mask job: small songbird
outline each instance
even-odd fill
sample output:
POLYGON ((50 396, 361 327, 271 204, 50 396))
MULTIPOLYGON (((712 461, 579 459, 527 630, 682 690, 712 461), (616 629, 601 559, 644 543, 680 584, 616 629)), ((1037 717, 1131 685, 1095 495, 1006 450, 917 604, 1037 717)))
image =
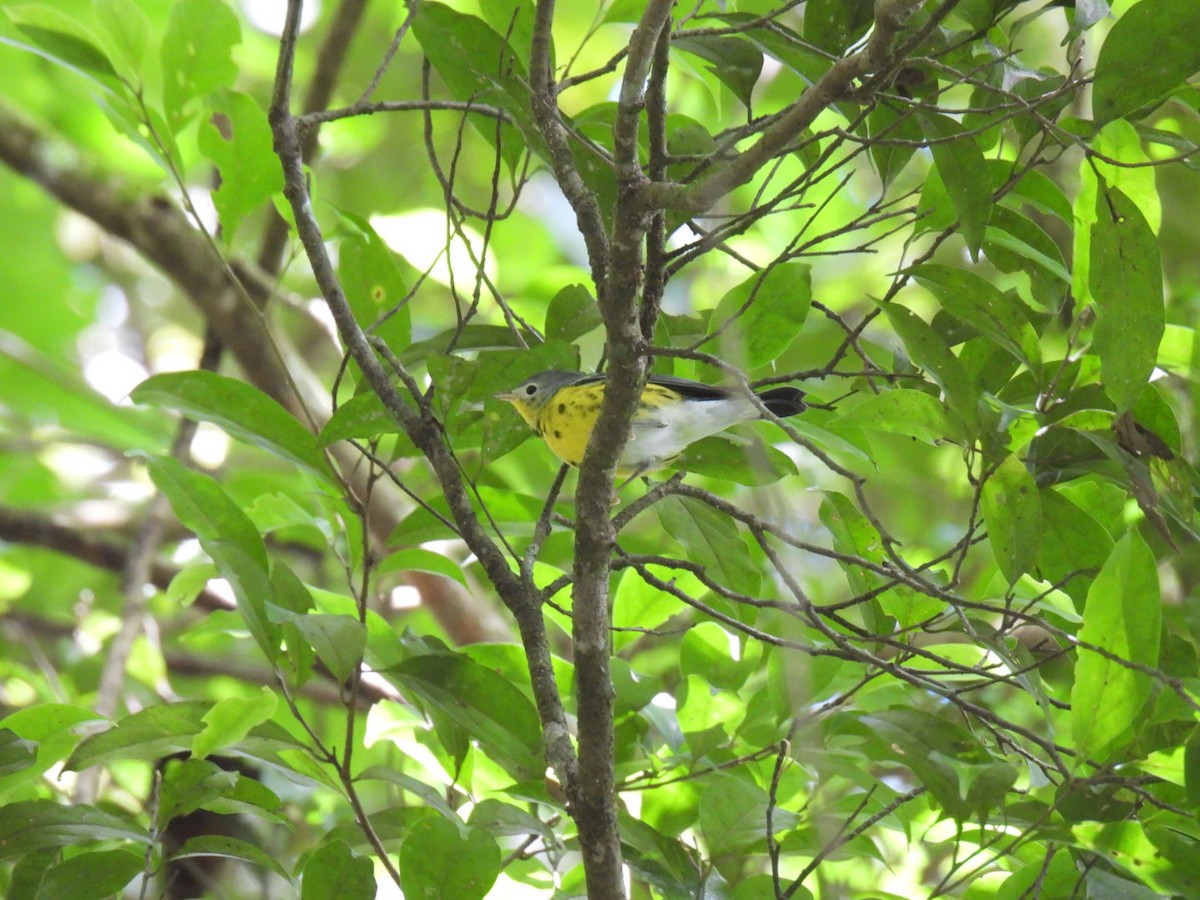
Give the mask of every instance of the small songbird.
MULTIPOLYGON (((629 479, 668 465, 690 444, 740 423, 765 418, 759 408, 742 392, 675 377, 651 375, 645 386, 632 422, 630 437, 619 461, 618 474, 629 479)), ((530 378, 512 390, 495 396, 510 403, 561 460, 573 466, 580 465, 599 414, 608 376, 549 369, 530 378)), ((806 409, 803 390, 793 387, 780 387, 759 392, 756 396, 770 413, 779 417, 793 416, 806 409)))

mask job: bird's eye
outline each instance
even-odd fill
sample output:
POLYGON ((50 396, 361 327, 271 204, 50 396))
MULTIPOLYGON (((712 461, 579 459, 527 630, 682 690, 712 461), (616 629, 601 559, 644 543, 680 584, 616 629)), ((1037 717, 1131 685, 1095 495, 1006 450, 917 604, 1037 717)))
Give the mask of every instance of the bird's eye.
POLYGON ((529 398, 536 394, 537 390, 537 385, 530 384, 525 387, 525 393, 529 398))

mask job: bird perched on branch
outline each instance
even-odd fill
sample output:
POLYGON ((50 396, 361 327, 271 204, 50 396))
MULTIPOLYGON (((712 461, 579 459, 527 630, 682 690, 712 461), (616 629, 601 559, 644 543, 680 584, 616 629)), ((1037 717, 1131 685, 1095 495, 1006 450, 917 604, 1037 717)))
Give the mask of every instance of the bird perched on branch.
MULTIPOLYGON (((619 461, 618 475, 630 479, 670 464, 688 445, 743 422, 766 418, 761 408, 743 392, 676 377, 652 375, 644 386, 628 440, 619 461)), ((561 460, 575 467, 581 463, 597 419, 607 383, 607 375, 548 370, 533 376, 509 392, 497 393, 496 398, 509 402, 561 460)), ((802 390, 788 386, 759 391, 755 396, 770 414, 779 417, 794 416, 807 408, 802 390)))

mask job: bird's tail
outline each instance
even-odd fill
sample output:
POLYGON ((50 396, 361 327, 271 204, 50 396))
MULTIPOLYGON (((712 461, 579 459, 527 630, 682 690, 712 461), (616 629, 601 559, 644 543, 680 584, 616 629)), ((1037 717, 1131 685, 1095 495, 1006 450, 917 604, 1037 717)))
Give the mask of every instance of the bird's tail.
POLYGON ((770 412, 779 417, 789 417, 799 414, 808 407, 804 400, 805 392, 795 387, 785 386, 764 391, 758 394, 759 398, 770 412))

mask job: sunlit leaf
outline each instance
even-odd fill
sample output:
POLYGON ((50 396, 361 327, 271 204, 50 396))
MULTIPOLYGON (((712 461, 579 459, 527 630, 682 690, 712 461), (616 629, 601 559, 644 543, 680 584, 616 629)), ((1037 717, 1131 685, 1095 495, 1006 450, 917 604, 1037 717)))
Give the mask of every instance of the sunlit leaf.
POLYGON ((65 805, 45 800, 17 802, 0 807, 0 858, 11 858, 39 849, 51 847, 67 847, 101 841, 113 841, 149 844, 152 840, 144 831, 122 817, 84 804, 65 805))
POLYGON ((222 238, 230 244, 243 219, 258 208, 283 187, 283 177, 279 162, 273 151, 271 131, 265 113, 251 96, 235 91, 226 91, 218 94, 213 106, 214 116, 200 126, 198 145, 202 153, 217 166, 220 174, 220 186, 212 195, 222 226, 222 238))
POLYGON ((139 403, 177 410, 191 418, 214 423, 234 437, 285 457, 321 474, 327 473, 327 467, 312 435, 278 403, 246 382, 209 372, 197 370, 156 375, 143 382, 130 395, 139 403))
POLYGON ((313 852, 305 865, 301 882, 301 900, 374 900, 377 888, 371 858, 354 855, 348 846, 340 840, 331 840, 325 842, 313 852))
POLYGON ((1183 83, 1200 68, 1200 47, 1194 37, 1200 30, 1200 8, 1190 0, 1143 0, 1127 9, 1110 31, 1100 49, 1096 67, 1092 101, 1096 124, 1102 125, 1160 99, 1173 88, 1183 83))
POLYGON ((1088 760, 1103 761, 1126 734, 1147 700, 1152 685, 1150 674, 1123 664, 1124 659, 1141 667, 1152 667, 1158 663, 1161 617, 1158 575, 1152 553, 1135 531, 1129 531, 1117 544, 1089 590, 1079 640, 1098 647, 1104 654, 1081 647, 1078 652, 1074 686, 1071 693, 1071 732, 1083 764, 1088 760))
POLYGON ((387 671, 397 682, 447 717, 481 743, 494 758, 512 772, 522 778, 544 770, 541 745, 541 727, 534 707, 520 690, 488 669, 463 656, 438 654, 414 657, 387 671))
POLYGON ((253 727, 269 719, 276 709, 277 697, 272 691, 264 687, 259 693, 246 697, 231 697, 219 701, 201 717, 206 726, 196 737, 192 745, 192 754, 198 758, 203 758, 220 749, 242 740, 253 727))
POLYGON ((654 506, 665 531, 683 546, 691 561, 701 564, 714 579, 740 593, 755 594, 761 583, 761 571, 751 558, 745 539, 732 519, 707 504, 691 498, 667 498, 654 506))
POLYGON ((1010 454, 997 466, 982 488, 980 507, 996 561, 1008 582, 1012 584, 1032 566, 1041 539, 1042 521, 1041 505, 1036 484, 1023 462, 1010 454))
POLYGON ((210 857, 217 857, 241 860, 269 870, 290 883, 291 877, 284 867, 269 853, 257 846, 241 839, 223 835, 201 835, 190 838, 170 857, 175 860, 210 857))
POLYGON ((1134 405, 1148 381, 1156 359, 1165 321, 1161 264, 1157 240, 1138 208, 1120 191, 1102 184, 1096 206, 1096 221, 1092 228, 1090 278, 1090 289, 1100 308, 1094 343, 1101 360, 1101 374, 1107 393, 1121 411, 1134 405))
POLYGON ((231 85, 237 77, 238 69, 232 57, 233 47, 241 42, 240 24, 230 8, 218 0, 180 0, 172 5, 168 25, 161 44, 161 57, 165 79, 163 89, 163 105, 171 131, 177 132, 190 118, 192 101, 231 85))
POLYGON ((909 310, 890 302, 883 309, 890 323, 904 343, 914 362, 926 370, 929 375, 943 390, 947 403, 960 419, 968 435, 974 434, 979 428, 977 405, 978 391, 965 367, 930 326, 909 310))
POLYGON ((933 445, 946 440, 961 440, 963 436, 961 425, 947 415, 945 406, 933 395, 912 389, 897 389, 869 395, 834 422, 869 431, 875 430, 906 435, 933 445))
POLYGON ((788 263, 757 273, 727 293, 718 304, 710 320, 710 333, 716 335, 724 357, 752 370, 775 360, 793 341, 803 325, 812 301, 810 267, 804 264, 788 263))
POLYGON ((74 856, 51 868, 47 871, 41 885, 42 896, 63 898, 73 900, 101 900, 119 894, 145 867, 145 855, 127 850, 101 850, 84 853, 74 856))
POLYGON ((566 285, 555 295, 546 311, 545 330, 547 340, 572 341, 600 326, 602 321, 596 300, 583 284, 566 285))
POLYGON ((400 852, 401 884, 407 897, 455 897, 464 900, 482 900, 495 882, 500 870, 500 849, 491 835, 483 829, 468 827, 463 829, 444 819, 432 818, 418 822, 405 840, 400 852))
POLYGON ((682 36, 673 42, 675 47, 698 56, 711 64, 710 70, 748 108, 751 104, 751 96, 762 69, 762 54, 753 45, 737 36, 688 35, 682 36))
POLYGON ((951 119, 939 114, 926 113, 920 116, 921 127, 929 144, 936 166, 953 205, 964 240, 973 258, 977 257, 990 215, 992 200, 990 184, 983 155, 978 146, 962 133, 961 127, 951 119))

